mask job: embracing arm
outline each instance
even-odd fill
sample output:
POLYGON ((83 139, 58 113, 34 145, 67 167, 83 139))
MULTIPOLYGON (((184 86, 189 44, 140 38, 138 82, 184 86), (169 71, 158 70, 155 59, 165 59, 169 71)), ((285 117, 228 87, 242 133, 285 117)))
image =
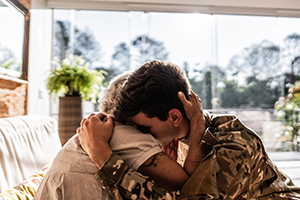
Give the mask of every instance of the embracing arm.
POLYGON ((118 158, 118 165, 116 165, 115 160, 117 155, 113 154, 108 144, 112 131, 111 127, 113 127, 112 119, 108 116, 106 123, 102 122, 100 118, 106 115, 100 114, 91 116, 87 119, 83 120, 81 127, 77 131, 81 145, 89 155, 92 161, 97 165, 100 170, 97 174, 97 179, 100 184, 107 183, 106 188, 110 188, 109 190, 111 194, 116 194, 118 190, 124 195, 133 195, 144 196, 143 198, 148 195, 139 193, 143 192, 147 192, 147 190, 140 191, 134 187, 146 189, 145 188, 152 184, 154 189, 158 191, 157 193, 164 196, 169 196, 167 190, 172 191, 176 191, 180 189, 189 177, 180 165, 170 157, 164 153, 158 153, 149 158, 144 164, 139 167, 138 172, 129 169, 122 159, 118 158), (112 169, 112 166, 125 166, 115 169, 112 172, 119 175, 117 179, 112 173, 108 173, 109 169, 112 169), (135 185, 130 185, 130 189, 125 187, 124 183, 130 183, 135 185), (145 183, 138 186, 137 179, 145 183), (112 181, 115 177, 116 181, 112 181), (143 175, 137 173, 139 172, 143 174, 143 175), (144 175, 145 175, 149 177, 142 176, 144 175), (165 189, 158 188, 160 187, 165 189))
POLYGON ((142 173, 141 174, 149 176, 150 178, 154 180, 157 185, 166 189, 169 191, 175 191, 180 190, 189 177, 185 170, 174 160, 169 156, 163 152, 156 154, 148 159, 145 163, 139 167, 138 172, 142 173))
MULTIPOLYGON (((180 100, 182 101, 187 114, 191 122, 190 133, 191 140, 189 153, 186 159, 184 170, 179 164, 166 154, 162 153, 157 154, 149 158, 144 164, 139 167, 138 171, 144 175, 148 176, 155 181, 157 185, 170 191, 176 191, 180 189, 197 167, 203 158, 203 154, 199 149, 199 144, 205 128, 201 102, 198 102, 198 98, 192 93, 189 101, 179 96, 180 100), (203 119, 202 123, 199 123, 199 119, 203 119)), ((78 133, 81 144, 90 156, 92 161, 101 169, 107 159, 108 159, 112 152, 108 144, 112 131, 113 127, 112 119, 108 116, 106 124, 98 118, 106 115, 97 114, 99 115, 94 115, 83 121, 79 129, 78 133)))
POLYGON ((106 160, 109 158, 112 153, 108 143, 111 137, 113 129, 113 119, 108 115, 100 113, 96 114, 91 114, 88 118, 84 118, 81 122, 81 127, 77 128, 77 133, 82 147, 88 154, 92 161, 96 164, 99 169, 101 169, 106 160))
POLYGON ((158 187, 154 181, 148 177, 144 176, 128 167, 128 166, 117 154, 113 153, 107 161, 94 177, 104 190, 107 190, 114 199, 122 199, 123 196, 127 199, 173 199, 171 194, 165 189, 158 187))

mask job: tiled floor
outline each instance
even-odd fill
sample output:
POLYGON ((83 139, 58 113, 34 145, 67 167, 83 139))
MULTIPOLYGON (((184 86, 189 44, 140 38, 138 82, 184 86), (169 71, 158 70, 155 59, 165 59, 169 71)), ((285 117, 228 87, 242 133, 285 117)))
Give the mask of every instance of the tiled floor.
POLYGON ((285 173, 292 179, 294 183, 300 186, 300 152, 270 152, 272 153, 268 153, 270 157, 279 169, 280 169, 285 173))

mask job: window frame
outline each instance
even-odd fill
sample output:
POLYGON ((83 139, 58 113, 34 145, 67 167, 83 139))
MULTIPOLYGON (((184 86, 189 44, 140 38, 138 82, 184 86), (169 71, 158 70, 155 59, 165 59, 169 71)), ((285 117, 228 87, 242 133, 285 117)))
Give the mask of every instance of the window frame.
POLYGON ((3 0, 6 1, 8 3, 18 11, 24 16, 24 27, 23 42, 22 61, 22 70, 21 79, 27 81, 28 81, 28 67, 29 61, 28 63, 29 57, 29 42, 30 24, 30 13, 29 9, 17 0, 3 0))

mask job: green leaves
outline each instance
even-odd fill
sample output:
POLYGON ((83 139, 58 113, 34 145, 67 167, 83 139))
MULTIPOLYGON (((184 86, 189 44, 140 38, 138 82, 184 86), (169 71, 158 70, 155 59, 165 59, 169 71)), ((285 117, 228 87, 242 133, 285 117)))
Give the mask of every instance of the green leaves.
POLYGON ((16 64, 22 65, 22 61, 21 61, 17 58, 11 58, 7 60, 2 64, 0 64, 1 67, 8 69, 13 65, 16 64))
POLYGON ((53 93, 59 96, 81 96, 83 100, 90 100, 96 103, 96 99, 100 92, 101 85, 102 85, 105 78, 104 75, 108 74, 103 70, 98 71, 89 69, 90 64, 85 60, 81 57, 74 57, 72 54, 68 57, 61 61, 59 59, 55 58, 52 63, 56 65, 56 69, 50 70, 50 74, 47 81, 47 87, 51 95, 53 93))

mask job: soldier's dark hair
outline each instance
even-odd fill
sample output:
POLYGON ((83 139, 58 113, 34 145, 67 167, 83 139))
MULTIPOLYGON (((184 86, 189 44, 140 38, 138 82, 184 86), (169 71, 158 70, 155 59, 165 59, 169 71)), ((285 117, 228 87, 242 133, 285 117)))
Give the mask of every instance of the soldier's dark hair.
POLYGON ((176 65, 169 62, 154 60, 155 61, 148 62, 133 72, 128 79, 116 100, 116 109, 114 113, 115 119, 123 123, 126 123, 127 119, 136 115, 140 112, 145 113, 147 117, 151 118, 156 117, 163 121, 167 120, 169 110, 176 108, 182 113, 184 117, 186 116, 182 104, 177 96, 178 91, 182 91, 185 95, 187 99, 190 90, 190 86, 186 76, 185 72, 176 65))

